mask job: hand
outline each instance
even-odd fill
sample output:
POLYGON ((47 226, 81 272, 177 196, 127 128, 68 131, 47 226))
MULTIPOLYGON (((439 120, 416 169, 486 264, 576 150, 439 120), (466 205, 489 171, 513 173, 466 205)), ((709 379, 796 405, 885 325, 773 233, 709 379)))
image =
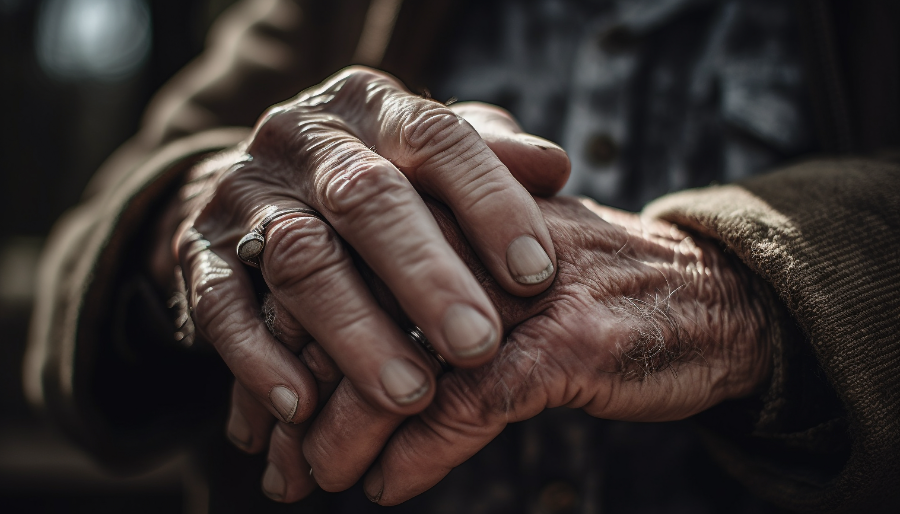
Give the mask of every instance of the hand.
MULTIPOLYGON (((555 256, 549 234, 531 195, 516 179, 538 193, 555 193, 568 177, 568 159, 558 146, 522 132, 501 109, 465 105, 452 109, 408 93, 390 76, 362 68, 350 68, 264 115, 250 140, 238 149, 221 154, 197 167, 185 189, 185 220, 175 238, 175 251, 186 281, 198 335, 212 343, 238 379, 235 396, 257 402, 242 414, 251 435, 271 420, 264 412, 297 424, 313 413, 318 395, 315 376, 296 354, 313 338, 372 406, 397 414, 410 415, 427 406, 434 392, 434 374, 428 359, 377 304, 356 270, 346 242, 385 282, 413 323, 419 326, 448 361, 461 368, 482 365, 496 352, 500 331, 499 317, 484 292, 442 235, 419 195, 419 191, 438 197, 455 212, 463 230, 500 284, 515 295, 534 295, 547 287, 555 273, 555 256), (238 239, 275 210, 307 206, 319 210, 329 223, 300 213, 279 217, 266 231, 267 245, 261 261, 262 277, 286 319, 292 319, 303 329, 279 342, 261 320, 251 273, 234 256, 238 239), (478 119, 484 137, 456 113, 478 119)), ((257 443, 243 441, 251 451, 257 443)))
MULTIPOLYGON (((639 421, 661 421, 685 418, 725 400, 752 394, 770 373, 769 306, 757 293, 755 278, 708 241, 694 240, 670 224, 568 198, 538 200, 554 239, 559 265, 557 280, 544 294, 526 300, 509 295, 490 279, 445 210, 432 209, 453 244, 480 278, 502 317, 507 336, 496 358, 478 369, 455 369, 440 378, 435 399, 425 411, 401 424, 404 418, 371 408, 346 382, 340 385, 305 436, 303 454, 320 486, 329 491, 346 489, 368 471, 363 485, 368 496, 382 505, 395 505, 428 489, 498 435, 508 423, 528 419, 548 408, 563 406, 581 408, 595 417, 639 421)), ((286 500, 297 500, 291 484, 287 484, 286 500)), ((278 465, 289 466, 288 459, 280 455, 278 465)))

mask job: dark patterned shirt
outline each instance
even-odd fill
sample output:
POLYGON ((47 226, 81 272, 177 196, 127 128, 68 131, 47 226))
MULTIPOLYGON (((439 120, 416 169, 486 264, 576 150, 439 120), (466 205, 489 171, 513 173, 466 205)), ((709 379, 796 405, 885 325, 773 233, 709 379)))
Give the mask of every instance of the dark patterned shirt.
POLYGON ((498 0, 473 4, 449 52, 450 59, 436 96, 495 103, 509 109, 528 131, 558 142, 569 152, 573 173, 564 193, 588 195, 605 204, 635 210, 666 192, 740 179, 812 150, 812 129, 806 104, 798 32, 790 3, 779 0, 498 0))

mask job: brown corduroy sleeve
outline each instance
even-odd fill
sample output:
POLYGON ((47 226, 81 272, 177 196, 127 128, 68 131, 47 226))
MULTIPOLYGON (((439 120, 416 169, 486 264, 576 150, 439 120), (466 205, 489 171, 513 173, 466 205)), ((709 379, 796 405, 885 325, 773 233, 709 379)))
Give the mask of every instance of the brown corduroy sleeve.
POLYGON ((738 184, 686 191, 664 197, 647 206, 644 215, 662 218, 718 240, 772 286, 801 330, 776 350, 776 369, 754 429, 743 435, 721 433, 712 435, 712 448, 727 469, 745 482, 755 493, 788 508, 813 512, 854 512, 892 510, 900 504, 900 322, 900 165, 874 160, 814 160, 738 184), (797 392, 815 382, 791 374, 822 375, 821 387, 831 391, 797 392), (836 394, 839 404, 836 414, 827 403, 828 396, 836 394), (805 354, 814 365, 797 364, 805 354))

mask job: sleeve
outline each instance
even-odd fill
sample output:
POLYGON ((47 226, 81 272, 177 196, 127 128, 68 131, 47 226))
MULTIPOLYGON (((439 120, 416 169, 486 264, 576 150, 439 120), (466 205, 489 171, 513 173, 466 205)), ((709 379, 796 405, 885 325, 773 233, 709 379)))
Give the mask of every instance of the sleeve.
POLYGON ((760 496, 792 510, 815 512, 891 512, 900 505, 900 392, 900 337, 898 331, 900 304, 900 165, 882 160, 813 160, 738 184, 687 191, 666 196, 647 206, 644 215, 662 218, 719 241, 772 288, 788 310, 794 330, 787 329, 775 351, 773 376, 746 431, 721 421, 735 412, 734 405, 709 412, 703 423, 708 429, 711 449, 722 465, 760 496))
POLYGON ((174 446, 184 430, 176 430, 207 417, 217 407, 210 400, 228 377, 221 364, 200 354, 186 354, 171 343, 173 326, 160 302, 160 295, 141 272, 149 250, 146 243, 162 210, 176 192, 186 171, 205 156, 241 142, 250 134, 249 128, 268 106, 291 97, 351 60, 367 1, 243 0, 224 13, 211 29, 206 50, 168 82, 150 103, 139 132, 108 159, 87 187, 82 202, 59 220, 49 236, 39 267, 38 289, 25 365, 25 389, 30 401, 47 412, 66 432, 102 462, 120 469, 138 468, 174 446))

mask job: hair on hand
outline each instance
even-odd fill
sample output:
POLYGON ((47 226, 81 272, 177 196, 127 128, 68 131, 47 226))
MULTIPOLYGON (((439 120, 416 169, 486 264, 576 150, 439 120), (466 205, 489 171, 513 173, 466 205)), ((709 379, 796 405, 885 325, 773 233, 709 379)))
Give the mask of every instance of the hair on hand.
POLYGON ((692 340, 675 317, 671 315, 669 299, 681 288, 677 288, 666 295, 662 295, 658 292, 652 295, 648 294, 646 300, 630 297, 623 297, 622 309, 635 321, 635 328, 625 345, 616 344, 617 372, 626 380, 644 380, 662 371, 668 370, 677 378, 676 363, 687 362, 702 356, 702 351, 692 340))

